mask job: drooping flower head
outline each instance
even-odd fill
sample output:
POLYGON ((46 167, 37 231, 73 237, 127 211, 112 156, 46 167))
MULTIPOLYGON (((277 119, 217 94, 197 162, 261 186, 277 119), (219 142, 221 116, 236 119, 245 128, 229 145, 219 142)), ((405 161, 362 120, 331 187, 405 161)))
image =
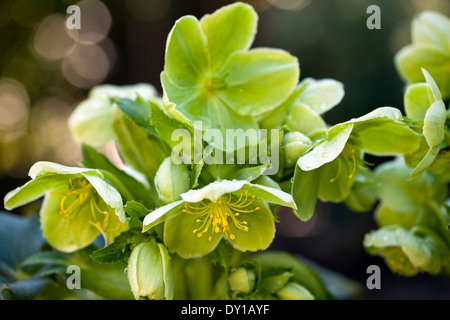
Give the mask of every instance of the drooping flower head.
POLYGON ((274 217, 266 202, 296 208, 291 196, 277 189, 249 183, 248 181, 228 180, 214 182, 201 189, 189 191, 180 195, 182 199, 162 207, 148 214, 144 220, 144 232, 165 220, 164 241, 170 250, 177 253, 183 257, 197 257, 208 253, 215 249, 221 239, 225 238, 236 248, 242 251, 255 251, 267 248, 274 237, 274 217))
POLYGON ((106 244, 113 240, 115 236, 127 229, 125 213, 123 209, 122 197, 118 191, 104 180, 103 174, 98 170, 82 168, 69 167, 49 162, 38 162, 30 170, 31 181, 7 194, 4 199, 5 207, 10 210, 35 200, 39 198, 45 194, 45 199, 41 208, 40 217, 44 236, 52 246, 63 252, 71 252, 82 248, 93 242, 100 233, 104 238, 106 244))

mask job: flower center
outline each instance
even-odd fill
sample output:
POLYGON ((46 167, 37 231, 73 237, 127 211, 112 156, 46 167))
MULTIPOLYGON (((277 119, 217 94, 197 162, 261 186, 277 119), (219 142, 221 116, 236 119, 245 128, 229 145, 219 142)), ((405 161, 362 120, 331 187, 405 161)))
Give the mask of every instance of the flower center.
POLYGON ((260 207, 251 208, 252 203, 255 201, 256 195, 249 196, 247 189, 245 193, 242 189, 239 199, 230 193, 227 195, 222 196, 215 202, 204 203, 203 201, 196 205, 185 202, 183 212, 194 216, 198 218, 195 222, 200 223, 199 227, 193 230, 193 233, 196 233, 199 238, 209 230, 210 230, 209 242, 211 241, 213 233, 224 233, 229 240, 234 240, 236 236, 231 232, 230 225, 231 223, 238 229, 246 232, 250 229, 247 225, 247 221, 241 221, 240 219, 242 214, 251 213, 260 210, 260 207))
POLYGON ((70 228, 72 233, 72 228, 74 216, 87 204, 93 218, 87 222, 100 231, 103 237, 107 246, 108 240, 106 233, 115 231, 121 227, 121 224, 117 217, 113 215, 116 219, 110 219, 113 209, 107 205, 101 198, 99 200, 95 190, 91 184, 85 178, 69 179, 69 184, 67 188, 56 192, 58 193, 52 192, 49 193, 55 196, 61 198, 59 213, 65 215, 67 219, 66 228, 70 228), (102 209, 101 207, 106 207, 106 209, 102 209), (69 205, 65 204, 69 201, 69 205), (98 203, 99 201, 103 203, 98 203))
POLYGON ((337 172, 335 177, 330 179, 329 182, 332 183, 336 181, 340 176, 341 174, 342 162, 345 161, 348 167, 348 171, 351 173, 348 175, 348 179, 353 179, 358 172, 361 167, 368 165, 374 165, 360 158, 356 153, 356 149, 347 145, 337 159, 338 163, 338 167, 337 172))

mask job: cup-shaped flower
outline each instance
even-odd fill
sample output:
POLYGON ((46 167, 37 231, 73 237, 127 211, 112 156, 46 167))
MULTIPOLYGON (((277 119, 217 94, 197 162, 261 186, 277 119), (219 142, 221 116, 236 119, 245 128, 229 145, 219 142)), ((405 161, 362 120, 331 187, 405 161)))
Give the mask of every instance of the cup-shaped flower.
POLYGON ((115 104, 113 99, 120 98, 125 98, 134 99, 138 96, 144 99, 156 99, 156 89, 151 85, 142 83, 140 84, 125 86, 118 86, 105 84, 94 87, 89 93, 88 98, 82 101, 74 110, 69 119, 69 126, 72 135, 77 142, 87 144, 96 147, 101 146, 114 139, 115 135, 113 128, 114 116, 114 108, 115 104))
POLYGON ((394 272, 402 275, 411 276, 420 273, 427 272, 431 274, 445 273, 448 274, 450 265, 450 252, 448 247, 442 239, 430 229, 419 226, 415 226, 409 230, 397 225, 390 225, 367 234, 364 239, 364 247, 370 254, 383 256, 389 268, 394 272))
POLYGON ((143 232, 164 221, 164 241, 170 251, 175 252, 182 257, 189 258, 202 256, 214 250, 222 238, 226 239, 237 249, 243 251, 254 251, 266 249, 273 240, 275 229, 273 215, 267 203, 271 203, 289 207, 295 209, 296 207, 291 196, 280 190, 239 180, 225 180, 214 182, 198 190, 191 190, 180 195, 182 199, 157 209, 147 215, 144 219, 143 232))
POLYGON ((299 66, 296 58, 282 50, 265 48, 248 50, 253 41, 257 25, 257 14, 251 6, 243 3, 236 3, 224 7, 211 14, 204 16, 200 21, 192 16, 184 16, 176 22, 167 39, 164 72, 160 75, 166 101, 176 103, 176 108, 192 121, 197 120, 203 122, 203 129, 214 128, 221 130, 240 128, 244 130, 258 127, 254 117, 273 109, 288 97, 294 89, 299 77, 299 66))
POLYGON ((104 180, 103 174, 99 170, 63 166, 59 164, 48 162, 39 162, 31 167, 29 174, 32 180, 5 195, 4 204, 6 209, 10 210, 35 200, 45 195, 44 201, 40 211, 40 219, 44 237, 48 240, 49 244, 62 252, 72 252, 87 246, 91 243, 101 234, 107 243, 114 239, 118 234, 127 229, 126 218, 120 193, 104 180))
POLYGON ((164 245, 153 240, 141 243, 134 248, 129 258, 128 262, 127 273, 132 292, 136 300, 141 299, 164 300, 169 300, 173 299, 174 277, 171 258, 164 245))
POLYGON ((356 175, 361 172, 364 167, 363 152, 379 155, 388 155, 403 154, 414 151, 419 147, 420 136, 412 130, 408 126, 403 120, 401 112, 397 109, 390 107, 381 107, 361 117, 333 126, 328 130, 325 138, 319 140, 306 152, 298 159, 294 174, 292 193, 299 209, 298 214, 303 221, 311 218, 314 212, 317 197, 325 201, 339 202, 345 200, 350 192, 356 175))
POLYGON ((427 69, 435 80, 440 88, 445 99, 450 98, 450 75, 448 71, 450 64, 450 19, 440 13, 431 11, 424 11, 415 18, 412 23, 412 44, 408 45, 399 51, 395 58, 396 67, 402 78, 410 84, 424 81, 421 68, 427 69))
MULTIPOLYGON (((435 161, 441 149, 447 147, 450 141, 445 141, 447 116, 447 112, 443 101, 441 93, 436 83, 429 73, 425 69, 421 69, 426 80, 426 83, 419 83, 408 86, 405 95, 404 100, 406 115, 414 121, 419 122, 423 122, 422 128, 422 132, 426 142, 425 146, 407 157, 408 164, 415 167, 409 178, 412 180, 417 178, 421 175, 423 171, 430 167, 435 161)), ((447 136, 450 134, 448 131, 447 136)))

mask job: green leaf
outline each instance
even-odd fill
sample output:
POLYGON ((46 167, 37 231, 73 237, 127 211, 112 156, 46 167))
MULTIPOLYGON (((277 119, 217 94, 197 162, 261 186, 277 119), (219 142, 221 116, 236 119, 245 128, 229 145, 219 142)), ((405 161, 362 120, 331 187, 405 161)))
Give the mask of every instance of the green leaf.
POLYGON ((133 199, 143 203, 149 207, 155 207, 154 200, 152 199, 150 190, 142 183, 127 173, 119 169, 113 164, 109 160, 108 158, 90 146, 82 145, 83 163, 84 167, 91 167, 106 171, 110 174, 103 172, 105 174, 112 180, 108 181, 120 191, 125 190, 122 194, 126 200, 132 200, 125 197, 124 193, 131 194, 133 199))
POLYGON ((205 15, 200 21, 201 27, 207 37, 211 71, 219 71, 221 67, 225 64, 232 53, 239 50, 247 50, 253 41, 256 31, 258 17, 252 6, 242 3, 236 3, 221 8, 212 14, 205 15))
POLYGON ((41 232, 38 218, 34 215, 27 217, 23 217, 3 212, 0 212, 0 244, 0 259, 1 263, 6 265, 11 268, 15 268, 25 259, 36 252, 45 242, 41 232))
POLYGON ((141 127, 147 130, 151 134, 156 135, 155 131, 150 124, 150 117, 151 115, 150 104, 146 101, 142 99, 139 99, 135 101, 130 99, 125 98, 115 99, 115 102, 122 112, 128 116, 132 120, 141 127))
POLYGON ((313 269, 297 258, 285 252, 269 251, 258 253, 255 257, 261 264, 263 275, 268 269, 280 268, 289 269, 293 275, 292 280, 303 286, 311 292, 316 299, 328 299, 330 296, 319 276, 313 269))
POLYGON ((229 242, 224 239, 222 239, 219 243, 217 247, 212 252, 205 256, 211 263, 222 266, 224 268, 228 268, 229 266, 229 260, 233 252, 233 248, 230 244, 229 242))
POLYGON ((70 260, 68 257, 59 253, 50 251, 41 251, 43 252, 38 252, 34 254, 26 259, 21 263, 22 266, 35 265, 40 265, 38 264, 47 265, 56 265, 65 266, 69 264, 70 260))
POLYGON ((127 261, 130 254, 127 249, 129 244, 133 242, 132 239, 134 233, 130 231, 127 231, 122 233, 114 239, 113 243, 112 243, 104 248, 94 251, 91 256, 94 261, 101 263, 111 263, 119 261, 127 261))
POLYGON ((9 283, 4 284, 0 291, 0 297, 8 299, 9 298, 16 300, 31 300, 41 292, 43 291, 45 286, 50 280, 43 278, 30 278, 30 279, 9 283), (6 297, 4 296, 6 292, 6 297))
POLYGON ((80 267, 81 279, 81 288, 89 290, 101 297, 108 299, 128 300, 133 298, 129 282, 125 270, 127 265, 123 262, 110 263, 100 264, 92 260, 91 255, 94 248, 88 247, 89 248, 72 253, 73 264, 80 267))
POLYGON ((144 174, 148 179, 152 183, 157 170, 159 166, 167 155, 159 140, 148 133, 148 131, 140 127, 133 121, 125 115, 123 115, 114 122, 114 130, 117 136, 118 148, 125 161, 138 171, 144 174))

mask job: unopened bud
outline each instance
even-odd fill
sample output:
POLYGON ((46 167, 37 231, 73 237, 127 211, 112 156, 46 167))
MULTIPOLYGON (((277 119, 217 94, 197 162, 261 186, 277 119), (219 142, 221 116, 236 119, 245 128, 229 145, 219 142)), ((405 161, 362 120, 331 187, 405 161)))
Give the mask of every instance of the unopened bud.
POLYGON ((299 158, 311 145, 311 140, 305 135, 299 132, 295 131, 296 132, 291 132, 286 134, 283 138, 282 149, 283 147, 284 153, 285 167, 289 168, 294 166, 299 158))
POLYGON ((130 285, 135 299, 140 299, 165 300, 173 299, 173 294, 174 278, 170 255, 163 245, 154 241, 141 243, 134 248, 130 256, 128 263, 127 272, 130 285))
POLYGON ((295 282, 289 282, 282 288, 276 292, 276 295, 282 300, 314 300, 314 297, 309 290, 299 284, 295 282))
POLYGON ((155 185, 160 199, 166 203, 170 203, 177 200, 181 199, 180 194, 181 194, 189 190, 190 186, 190 176, 189 171, 186 165, 182 163, 177 165, 172 162, 171 157, 167 157, 162 163, 159 168, 156 174, 155 179, 155 185))

